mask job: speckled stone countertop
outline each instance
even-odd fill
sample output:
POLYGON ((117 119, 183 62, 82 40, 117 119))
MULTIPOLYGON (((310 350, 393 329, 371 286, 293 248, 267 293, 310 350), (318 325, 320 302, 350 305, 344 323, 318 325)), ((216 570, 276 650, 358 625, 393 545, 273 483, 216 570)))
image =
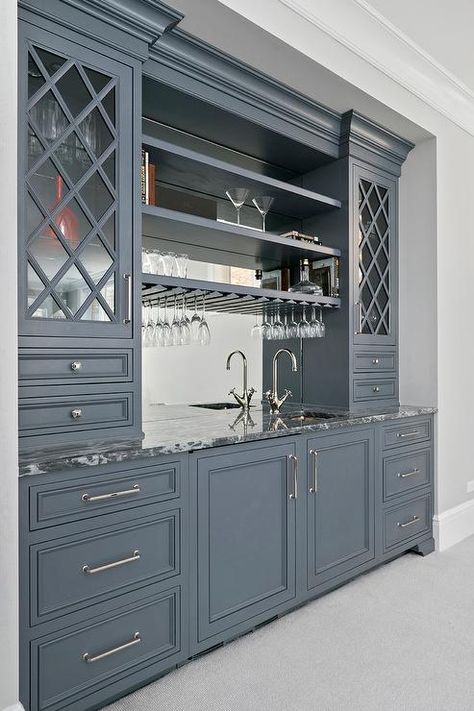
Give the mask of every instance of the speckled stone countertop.
POLYGON ((155 405, 148 420, 143 422, 144 438, 138 441, 94 442, 87 444, 64 447, 42 451, 38 450, 20 455, 19 470, 20 476, 59 471, 72 468, 87 467, 202 449, 229 444, 284 436, 306 432, 344 428, 376 422, 394 420, 436 413, 436 408, 408 406, 385 412, 368 411, 356 413, 337 413, 334 418, 302 422, 298 415, 302 408, 314 411, 315 407, 298 404, 288 408, 279 417, 271 416, 268 411, 260 406, 251 409, 249 418, 241 417, 239 409, 221 410, 217 411, 184 405, 155 405))

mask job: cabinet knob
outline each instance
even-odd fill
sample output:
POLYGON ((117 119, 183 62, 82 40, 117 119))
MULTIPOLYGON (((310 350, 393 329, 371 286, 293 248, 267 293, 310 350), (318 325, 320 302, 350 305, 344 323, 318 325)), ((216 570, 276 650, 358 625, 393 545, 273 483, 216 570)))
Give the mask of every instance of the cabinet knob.
POLYGON ((72 371, 76 372, 82 369, 82 362, 80 361, 73 361, 70 366, 72 370, 72 371))
POLYGON ((374 386, 373 388, 373 392, 376 393, 380 392, 380 388, 378 386, 374 386))
POLYGON ((71 411, 71 415, 73 419, 77 419, 81 417, 82 415, 82 409, 78 408, 76 408, 71 411))
POLYGON ((378 358, 374 358, 372 361, 372 364, 377 365, 379 364, 379 360, 378 358))

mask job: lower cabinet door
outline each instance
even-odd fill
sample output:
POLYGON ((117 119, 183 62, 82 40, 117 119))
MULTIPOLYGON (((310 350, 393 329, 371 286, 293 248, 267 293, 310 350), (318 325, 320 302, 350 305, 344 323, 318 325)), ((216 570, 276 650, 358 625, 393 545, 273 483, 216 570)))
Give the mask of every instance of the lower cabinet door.
POLYGON ((375 553, 374 532, 375 519, 374 512, 374 434, 372 430, 363 430, 313 438, 308 441, 307 499, 308 513, 308 589, 313 588, 374 558, 375 553))
POLYGON ((198 458, 197 473, 198 599, 198 643, 233 627, 237 633, 240 624, 295 597, 295 485, 296 447, 294 441, 285 440, 285 444, 274 444, 253 450, 234 448, 232 452, 198 458))

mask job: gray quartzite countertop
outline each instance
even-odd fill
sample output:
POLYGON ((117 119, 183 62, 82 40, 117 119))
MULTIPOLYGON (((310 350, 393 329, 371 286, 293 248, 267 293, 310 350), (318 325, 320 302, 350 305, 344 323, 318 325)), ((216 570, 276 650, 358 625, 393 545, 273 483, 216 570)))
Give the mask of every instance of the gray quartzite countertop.
POLYGON ((288 419, 289 415, 296 414, 302 405, 294 406, 282 413, 280 422, 271 417, 267 410, 257 406, 251 410, 252 423, 236 422, 241 410, 216 411, 184 405, 157 405, 152 408, 153 416, 143 423, 144 439, 139 441, 94 442, 89 445, 40 450, 20 455, 19 470, 20 476, 66 470, 72 468, 88 467, 202 449, 229 444, 267 439, 307 432, 329 430, 436 413, 436 408, 428 407, 407 406, 383 413, 368 410, 357 414, 343 413, 332 419, 303 424, 297 419, 288 419))

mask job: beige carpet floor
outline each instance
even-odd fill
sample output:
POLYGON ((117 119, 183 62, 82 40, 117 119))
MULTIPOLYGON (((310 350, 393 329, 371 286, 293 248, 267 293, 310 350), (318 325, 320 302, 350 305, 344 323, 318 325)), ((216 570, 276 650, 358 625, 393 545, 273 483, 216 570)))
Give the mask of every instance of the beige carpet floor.
POLYGON ((443 553, 435 553, 425 558, 409 554, 362 577, 274 622, 269 625, 195 661, 108 707, 110 711, 474 711, 474 537, 443 553))

